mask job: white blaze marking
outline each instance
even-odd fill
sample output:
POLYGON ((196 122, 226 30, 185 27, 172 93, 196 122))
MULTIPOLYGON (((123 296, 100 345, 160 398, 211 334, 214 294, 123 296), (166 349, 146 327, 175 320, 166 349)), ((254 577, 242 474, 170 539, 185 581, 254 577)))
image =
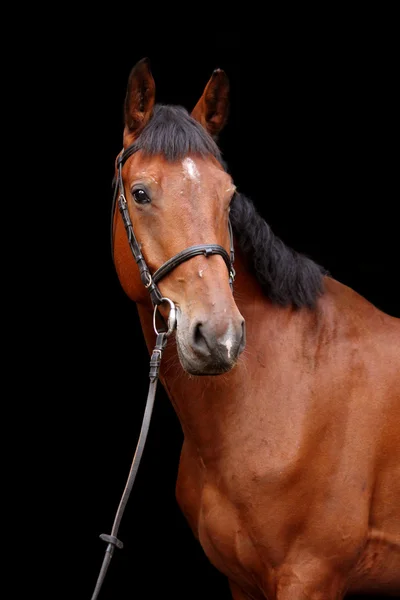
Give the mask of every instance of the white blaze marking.
POLYGON ((200 174, 194 162, 191 158, 185 158, 182 162, 184 173, 188 178, 195 182, 199 182, 200 178, 200 174))
POLYGON ((221 343, 224 344, 227 349, 229 359, 231 356, 231 350, 233 345, 234 329, 233 325, 231 324, 230 324, 224 336, 224 340, 221 340, 221 343))
POLYGON ((228 358, 230 358, 231 349, 233 344, 232 340, 230 339, 228 339, 225 344, 228 352, 228 358))

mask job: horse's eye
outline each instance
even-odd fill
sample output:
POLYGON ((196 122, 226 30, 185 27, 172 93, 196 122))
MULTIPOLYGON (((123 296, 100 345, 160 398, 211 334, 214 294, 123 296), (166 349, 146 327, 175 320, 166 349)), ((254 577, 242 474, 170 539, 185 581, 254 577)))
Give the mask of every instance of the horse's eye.
POLYGON ((139 204, 145 204, 150 202, 150 199, 146 192, 142 189, 137 189, 132 191, 132 194, 135 201, 139 204))

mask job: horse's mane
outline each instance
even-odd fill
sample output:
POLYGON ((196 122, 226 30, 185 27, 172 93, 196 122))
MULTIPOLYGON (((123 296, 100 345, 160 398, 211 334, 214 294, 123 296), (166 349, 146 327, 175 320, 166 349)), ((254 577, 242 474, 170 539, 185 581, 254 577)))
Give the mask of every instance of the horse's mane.
MULTIPOLYGON (((312 260, 286 246, 272 231, 268 224, 258 213, 252 201, 240 193, 236 193, 231 205, 230 217, 236 241, 249 262, 250 267, 266 295, 274 302, 283 306, 291 305, 295 307, 314 306, 318 297, 323 291, 323 276, 326 272, 312 260)), ((152 117, 133 145, 147 155, 163 154, 167 160, 172 162, 184 158, 189 153, 196 153, 205 156, 211 154, 227 169, 217 144, 205 130, 182 106, 156 105, 152 117)))
POLYGON ((258 213, 252 201, 241 194, 236 193, 231 204, 230 217, 236 240, 241 250, 248 259, 253 272, 266 295, 274 302, 283 306, 292 305, 298 308, 304 306, 313 307, 317 299, 323 292, 323 276, 327 272, 312 260, 290 248, 279 238, 274 234, 268 224, 258 213))
POLYGON ((132 146, 136 150, 141 150, 143 154, 152 155, 163 154, 167 160, 172 162, 183 158, 190 153, 195 153, 204 156, 211 154, 222 163, 221 153, 217 145, 200 123, 190 116, 186 109, 180 106, 162 105, 155 105, 152 116, 148 123, 132 146))

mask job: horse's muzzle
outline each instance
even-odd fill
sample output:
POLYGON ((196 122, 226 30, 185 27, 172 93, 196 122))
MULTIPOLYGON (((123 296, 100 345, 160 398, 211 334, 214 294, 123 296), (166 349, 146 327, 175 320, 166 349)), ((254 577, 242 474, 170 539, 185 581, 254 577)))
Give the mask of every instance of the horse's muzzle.
POLYGON ((202 320, 198 319, 191 323, 185 334, 180 335, 178 326, 177 344, 180 360, 184 369, 191 374, 198 375, 218 375, 226 372, 233 368, 239 356, 244 349, 246 341, 245 324, 244 318, 240 316, 236 319, 217 321, 206 319, 202 320))

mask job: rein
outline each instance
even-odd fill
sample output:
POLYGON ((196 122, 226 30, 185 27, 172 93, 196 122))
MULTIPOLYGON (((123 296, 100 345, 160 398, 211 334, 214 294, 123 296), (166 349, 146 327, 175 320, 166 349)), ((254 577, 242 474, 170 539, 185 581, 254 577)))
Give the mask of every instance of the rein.
POLYGON ((121 521, 136 477, 146 441, 153 409, 162 355, 169 337, 176 327, 176 308, 174 302, 168 298, 162 296, 157 283, 179 265, 195 256, 202 255, 208 257, 215 254, 221 255, 228 269, 230 286, 232 290, 235 277, 233 236, 231 223, 228 219, 230 243, 230 254, 221 246, 217 244, 203 244, 192 246, 180 252, 168 260, 152 275, 141 252, 141 246, 135 235, 129 213, 122 176, 122 168, 126 161, 138 148, 133 144, 120 154, 117 160, 118 174, 113 197, 111 219, 111 244, 113 240, 113 220, 118 196, 118 205, 127 235, 132 254, 138 266, 142 283, 149 292, 154 307, 153 318, 153 326, 156 336, 156 342, 150 360, 149 378, 150 382, 142 424, 135 452, 126 484, 113 523, 111 534, 101 534, 100 538, 108 544, 95 588, 91 600, 97 599, 114 552, 115 548, 123 549, 123 544, 117 537, 121 521), (168 317, 166 330, 158 331, 156 325, 156 319, 158 308, 162 303, 168 303, 170 309, 168 317))

